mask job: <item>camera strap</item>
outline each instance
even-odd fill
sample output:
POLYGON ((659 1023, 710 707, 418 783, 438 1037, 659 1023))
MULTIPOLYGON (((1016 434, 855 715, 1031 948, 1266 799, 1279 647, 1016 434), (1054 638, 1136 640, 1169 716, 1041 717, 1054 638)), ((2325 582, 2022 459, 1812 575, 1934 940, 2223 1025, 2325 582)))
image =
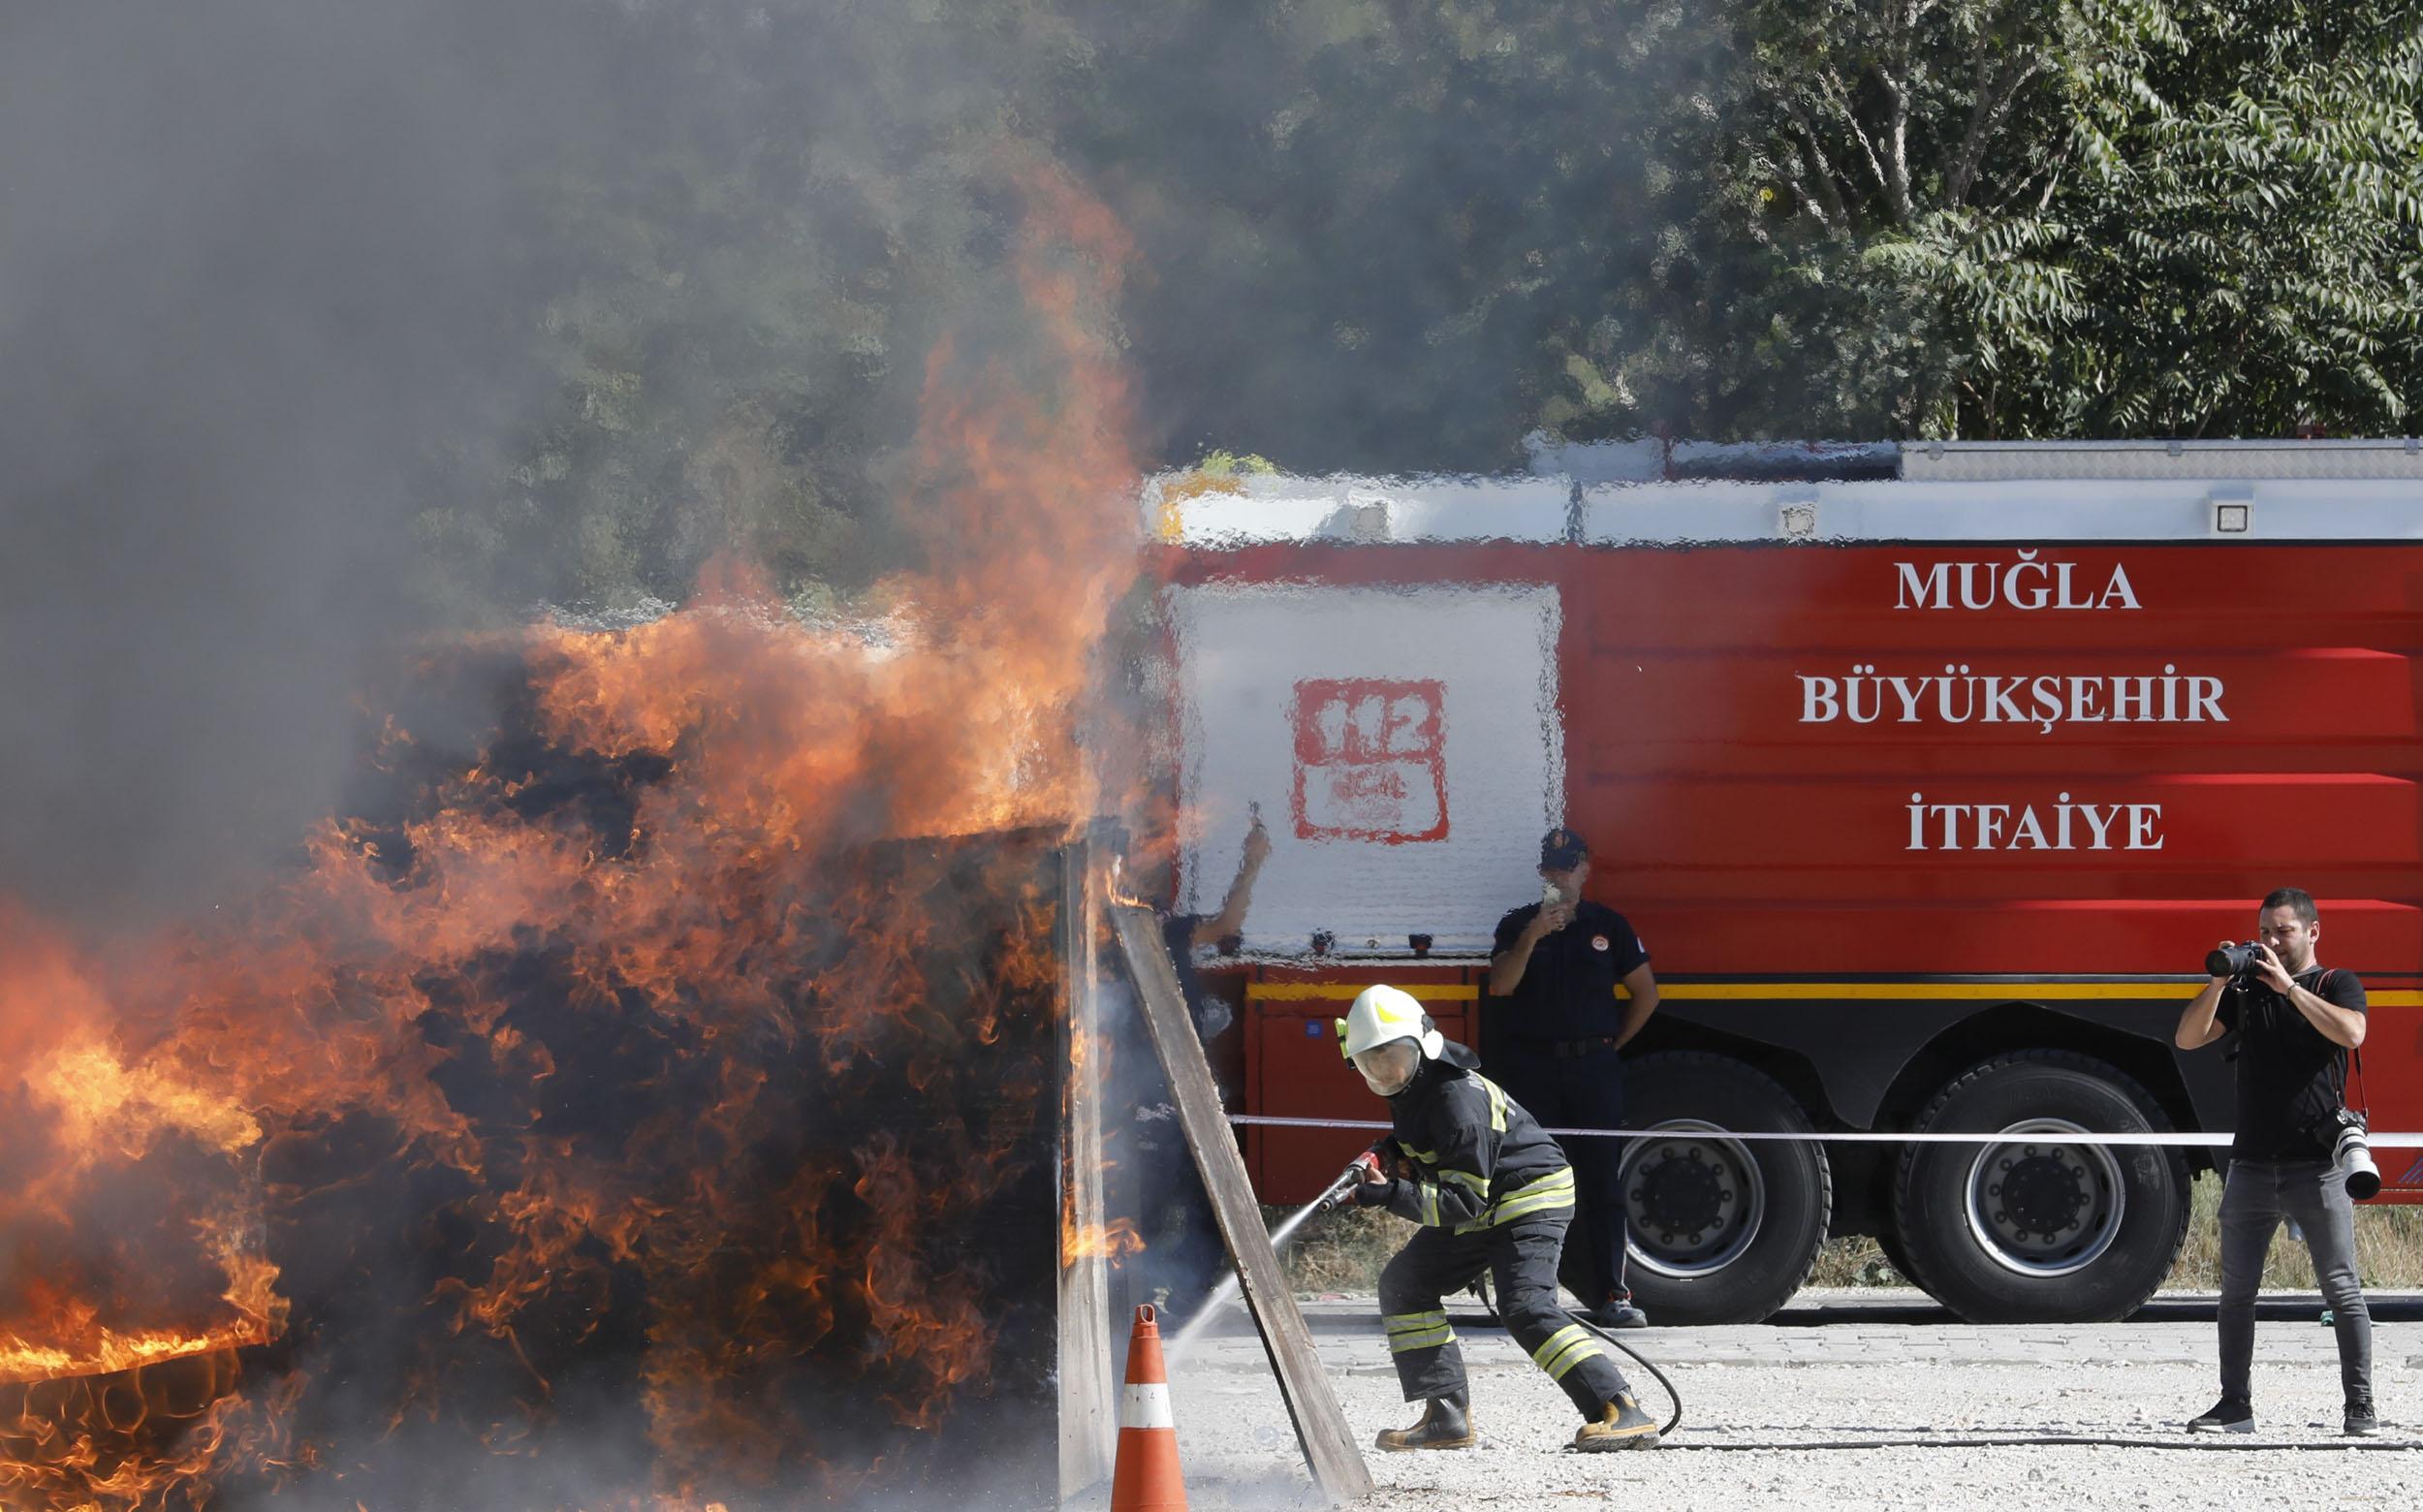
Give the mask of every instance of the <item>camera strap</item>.
MULTIPOLYGON (((2327 997, 2323 991, 2340 972, 2341 968, 2325 968, 2322 974, 2316 980, 2314 987, 2315 995, 2327 997)), ((2348 1051, 2355 1073, 2360 1077, 2362 1074, 2361 1048, 2352 1048, 2348 1051)))

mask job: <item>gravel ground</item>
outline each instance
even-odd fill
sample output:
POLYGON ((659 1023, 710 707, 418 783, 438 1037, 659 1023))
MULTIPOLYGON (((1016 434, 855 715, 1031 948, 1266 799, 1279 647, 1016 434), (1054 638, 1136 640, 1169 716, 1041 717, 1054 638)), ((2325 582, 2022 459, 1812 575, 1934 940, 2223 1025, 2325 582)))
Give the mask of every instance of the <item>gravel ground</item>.
MULTIPOLYGON (((2178 1427, 2215 1398, 2215 1324, 2211 1298, 2168 1295, 2124 1325, 1992 1327, 1962 1325, 1915 1291, 1809 1292, 1764 1326, 1644 1331, 1622 1337, 1668 1370, 1686 1398, 1684 1422, 1663 1448, 1589 1457, 1563 1452, 1578 1420, 1561 1395, 1476 1307, 1455 1317, 1472 1373, 1479 1446, 1464 1452, 1387 1455, 1367 1449, 1373 1433, 1418 1415, 1401 1403, 1370 1298, 1331 1296, 1304 1303, 1309 1326, 1379 1490, 1365 1508, 1565 1507, 1615 1500, 1716 1512, 1768 1503, 1824 1507, 2143 1507, 2296 1504, 2423 1506, 2423 1296, 2376 1297, 2376 1391, 2388 1430, 2380 1440, 2343 1439, 2335 1348, 2314 1297, 2267 1296, 2255 1350, 2256 1433, 2250 1438, 2187 1438, 2178 1427), (2091 1434, 2225 1449, 1982 1443, 1978 1440, 2091 1434)), ((1191 1506, 1202 1508, 1318 1506, 1265 1357, 1240 1311, 1236 1330, 1216 1330, 1171 1365, 1174 1408, 1191 1506)), ((1672 1410, 1652 1379, 1622 1360, 1646 1405, 1662 1423, 1672 1410)))

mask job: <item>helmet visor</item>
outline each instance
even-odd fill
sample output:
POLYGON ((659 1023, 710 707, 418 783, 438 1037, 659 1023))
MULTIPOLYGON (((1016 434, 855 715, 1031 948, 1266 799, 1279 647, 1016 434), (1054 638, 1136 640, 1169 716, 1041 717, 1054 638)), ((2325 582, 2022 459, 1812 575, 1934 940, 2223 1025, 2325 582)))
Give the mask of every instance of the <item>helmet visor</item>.
POLYGON ((1386 1097, 1403 1091, 1420 1066, 1421 1051, 1418 1043, 1409 1039, 1397 1039, 1369 1048, 1351 1057, 1355 1067, 1374 1093, 1386 1097))

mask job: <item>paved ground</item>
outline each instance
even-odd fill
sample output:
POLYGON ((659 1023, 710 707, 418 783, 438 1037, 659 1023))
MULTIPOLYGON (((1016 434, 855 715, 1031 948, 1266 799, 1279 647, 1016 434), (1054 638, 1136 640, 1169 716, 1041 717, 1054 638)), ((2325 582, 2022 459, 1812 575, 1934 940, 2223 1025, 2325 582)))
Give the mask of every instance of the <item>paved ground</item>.
MULTIPOLYGON (((1562 1452, 1577 1422, 1561 1395, 1477 1309, 1456 1319, 1472 1368, 1479 1447, 1455 1453, 1366 1456, 1380 1490, 1369 1508, 1570 1507, 1611 1502, 1737 1512, 1746 1505, 2138 1507, 2317 1504, 2423 1507, 2423 1296, 2376 1297, 2376 1390, 2391 1429, 2383 1440, 2342 1439, 2335 1342, 2313 1297, 2267 1297, 2258 1333, 2255 1382, 2258 1432, 2251 1439, 2186 1437, 2177 1426, 2214 1399, 2215 1315, 2210 1297, 2167 1296, 2124 1325, 1988 1327, 1960 1324, 1918 1292, 1809 1292, 1764 1326, 1644 1331, 1624 1338, 1666 1369, 1685 1397, 1685 1420, 1665 1448, 1600 1457, 1562 1452), (2127 1447, 2053 1444, 2063 1434, 2147 1440, 2127 1447)), ((1240 1327, 1213 1333, 1172 1365, 1174 1404, 1191 1505, 1203 1508, 1317 1505, 1261 1347, 1240 1327)), ((1303 1304, 1333 1382, 1359 1439, 1415 1416, 1401 1404, 1370 1298, 1329 1298, 1303 1304)), ((1623 1362, 1661 1423, 1671 1410, 1653 1382, 1623 1362)))

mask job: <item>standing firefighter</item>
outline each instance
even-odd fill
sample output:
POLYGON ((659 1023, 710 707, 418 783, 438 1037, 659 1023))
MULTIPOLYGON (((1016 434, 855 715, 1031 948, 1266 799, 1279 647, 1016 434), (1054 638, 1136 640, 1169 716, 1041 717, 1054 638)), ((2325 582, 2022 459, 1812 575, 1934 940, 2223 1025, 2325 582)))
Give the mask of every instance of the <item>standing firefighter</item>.
POLYGON ((1380 1207, 1423 1226, 1381 1274, 1378 1301, 1405 1401, 1428 1402, 1422 1418, 1410 1429, 1383 1431, 1376 1441, 1381 1450, 1455 1449, 1474 1443, 1464 1365, 1441 1299, 1492 1272, 1501 1317, 1512 1336, 1569 1396, 1585 1419, 1574 1445, 1587 1451, 1653 1446, 1658 1437, 1601 1341, 1557 1304, 1557 1266, 1573 1207, 1573 1175, 1561 1150, 1529 1114, 1475 1070, 1471 1052, 1444 1040, 1417 999, 1384 984, 1363 990, 1337 1026, 1345 1057, 1391 1108, 1393 1126, 1387 1161, 1375 1150, 1353 1195, 1357 1206, 1380 1207))
MULTIPOLYGON (((1624 1078, 1621 1052, 1658 1007, 1659 993, 1647 951, 1624 916, 1581 895, 1589 875, 1589 849, 1579 834, 1559 827, 1543 836, 1538 869, 1544 888, 1542 900, 1507 913, 1496 928, 1488 983, 1497 1038, 1483 1042, 1492 1069, 1513 1094, 1551 1127, 1615 1129, 1623 1125, 1624 1078), (1620 1005, 1615 993, 1620 984, 1629 996, 1620 1005)), ((1611 1328, 1643 1327, 1649 1319, 1633 1303, 1626 1277, 1627 1219, 1620 1140, 1585 1137, 1572 1150, 1577 1186, 1569 1282, 1594 1323, 1611 1328)))

